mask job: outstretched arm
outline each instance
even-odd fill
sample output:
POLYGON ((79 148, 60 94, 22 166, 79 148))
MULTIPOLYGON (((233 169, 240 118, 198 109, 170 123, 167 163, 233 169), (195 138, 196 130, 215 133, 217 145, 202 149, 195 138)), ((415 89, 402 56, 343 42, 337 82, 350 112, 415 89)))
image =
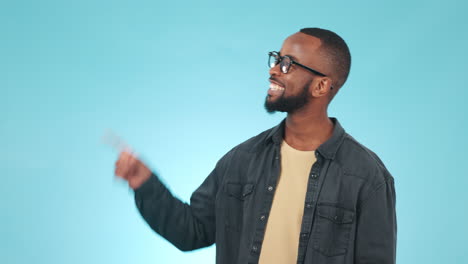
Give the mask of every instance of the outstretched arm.
POLYGON ((158 176, 151 172, 146 165, 130 153, 123 151, 120 157, 116 164, 116 175, 128 181, 130 187, 135 190, 135 199, 137 207, 143 217, 153 230, 165 238, 178 248, 184 251, 192 250, 212 245, 215 240, 215 200, 218 187, 218 176, 216 167, 203 183, 192 195, 190 204, 185 203, 173 196, 166 186, 159 180, 158 176))

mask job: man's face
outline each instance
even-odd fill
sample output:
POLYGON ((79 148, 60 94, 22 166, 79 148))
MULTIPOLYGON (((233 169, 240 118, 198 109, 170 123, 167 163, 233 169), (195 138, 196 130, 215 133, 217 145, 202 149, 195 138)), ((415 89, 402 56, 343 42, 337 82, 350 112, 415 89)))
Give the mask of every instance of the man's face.
MULTIPOLYGON (((286 74, 281 71, 279 64, 270 69, 270 87, 265 102, 265 109, 270 113, 278 111, 282 112, 293 113, 308 104, 311 98, 310 87, 314 80, 317 76, 298 66, 293 64, 286 74)), ((284 42, 280 52, 281 56, 289 55, 294 60, 300 63, 315 69, 321 69, 321 59, 318 54, 318 50, 321 44, 321 39, 301 33, 296 33, 287 38, 284 42)))

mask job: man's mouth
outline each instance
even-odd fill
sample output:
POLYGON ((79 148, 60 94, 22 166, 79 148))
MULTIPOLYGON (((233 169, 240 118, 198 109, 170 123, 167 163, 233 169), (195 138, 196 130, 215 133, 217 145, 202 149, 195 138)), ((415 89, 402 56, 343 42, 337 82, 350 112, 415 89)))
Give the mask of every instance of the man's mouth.
POLYGON ((282 86, 276 83, 271 82, 269 87, 268 94, 268 95, 273 96, 282 95, 284 92, 285 88, 282 86))

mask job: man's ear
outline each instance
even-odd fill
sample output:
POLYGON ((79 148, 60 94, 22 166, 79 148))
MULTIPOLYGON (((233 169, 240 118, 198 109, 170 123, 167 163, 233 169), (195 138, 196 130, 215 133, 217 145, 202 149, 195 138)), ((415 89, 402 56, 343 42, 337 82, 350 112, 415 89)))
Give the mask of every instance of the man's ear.
POLYGON ((316 81, 314 80, 311 85, 312 85, 312 93, 313 97, 321 97, 327 95, 332 92, 331 89, 331 85, 332 83, 330 78, 326 77, 322 77, 320 78, 316 78, 316 81))

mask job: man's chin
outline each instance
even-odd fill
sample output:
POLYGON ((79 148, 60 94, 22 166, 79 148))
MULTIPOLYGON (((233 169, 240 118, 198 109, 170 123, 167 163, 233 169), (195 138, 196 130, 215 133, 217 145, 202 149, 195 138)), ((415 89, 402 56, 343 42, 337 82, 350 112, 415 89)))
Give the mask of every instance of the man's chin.
POLYGON ((278 107, 278 105, 271 101, 268 101, 268 97, 265 102, 264 107, 267 112, 267 113, 272 114, 278 112, 287 112, 282 109, 278 107))

